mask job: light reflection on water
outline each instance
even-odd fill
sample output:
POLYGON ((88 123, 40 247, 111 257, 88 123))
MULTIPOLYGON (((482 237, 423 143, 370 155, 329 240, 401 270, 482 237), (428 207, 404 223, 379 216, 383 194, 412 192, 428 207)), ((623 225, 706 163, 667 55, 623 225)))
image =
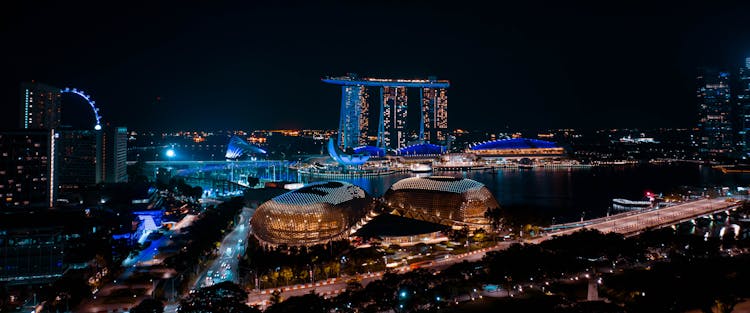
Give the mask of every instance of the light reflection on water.
MULTIPOLYGON (((578 220, 583 214, 587 219, 607 215, 612 198, 641 199, 646 191, 665 193, 678 190, 680 186, 691 186, 710 187, 719 185, 736 186, 746 186, 750 184, 750 174, 723 174, 706 166, 690 165, 659 166, 645 165, 643 166, 582 168, 567 168, 501 169, 490 171, 448 172, 436 172, 431 175, 440 175, 470 178, 484 183, 496 197, 503 208, 522 214, 532 214, 543 220, 549 221, 554 218, 557 223, 578 220)), ((332 179, 302 176, 303 183, 324 180, 337 180, 350 182, 361 187, 374 196, 381 196, 392 184, 401 179, 417 175, 410 173, 397 173, 385 176, 342 178, 332 179)))

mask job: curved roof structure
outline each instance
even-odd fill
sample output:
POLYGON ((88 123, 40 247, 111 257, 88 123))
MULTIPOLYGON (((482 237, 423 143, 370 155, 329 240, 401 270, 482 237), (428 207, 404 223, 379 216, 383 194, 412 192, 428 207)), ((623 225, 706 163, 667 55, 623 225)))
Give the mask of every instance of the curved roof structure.
POLYGON ((357 224, 374 205, 371 197, 360 187, 344 182, 321 182, 311 184, 275 197, 258 207, 250 222, 252 227, 253 235, 261 242, 272 245, 312 245, 348 237, 350 229, 357 224))
POLYGON ((381 157, 385 156, 385 150, 377 147, 371 146, 362 146, 354 148, 354 152, 358 154, 368 155, 372 157, 381 157))
POLYGON ((428 177, 413 177, 403 179, 393 184, 390 188, 392 190, 401 190, 405 189, 438 191, 456 193, 463 193, 472 190, 482 189, 485 185, 477 181, 447 176, 430 176, 428 177))
POLYGON ((392 185, 386 192, 383 199, 388 209, 402 216, 456 227, 485 228, 489 227, 489 222, 485 216, 485 211, 500 207, 494 196, 485 185, 475 180, 441 176, 433 176, 431 177, 415 177, 403 179, 392 185))
POLYGON ((341 165, 352 166, 362 165, 369 159, 369 155, 354 153, 356 154, 347 154, 339 149, 335 144, 332 136, 328 141, 327 149, 329 154, 335 161, 341 165))
POLYGON ((327 203, 335 205, 354 199, 366 197, 366 192, 358 186, 343 182, 330 181, 332 182, 319 182, 310 184, 303 187, 281 195, 273 199, 277 203, 301 206, 319 203, 327 203))
POLYGON ((238 158, 245 154, 265 154, 268 152, 258 146, 251 144, 239 137, 233 136, 230 140, 227 147, 226 158, 238 158))
POLYGON ((539 140, 535 139, 519 138, 515 138, 511 139, 503 139, 479 143, 475 144, 470 147, 471 150, 491 150, 514 149, 525 149, 548 148, 559 148, 556 143, 548 141, 539 140))
POLYGON ((396 150, 397 154, 406 156, 413 155, 436 155, 444 153, 447 147, 439 145, 427 143, 422 143, 420 144, 412 145, 403 147, 396 150))
POLYGON ((231 159, 236 159, 246 154, 266 154, 267 152, 263 149, 257 146, 248 143, 244 140, 236 136, 232 136, 227 146, 227 150, 224 158, 231 159))

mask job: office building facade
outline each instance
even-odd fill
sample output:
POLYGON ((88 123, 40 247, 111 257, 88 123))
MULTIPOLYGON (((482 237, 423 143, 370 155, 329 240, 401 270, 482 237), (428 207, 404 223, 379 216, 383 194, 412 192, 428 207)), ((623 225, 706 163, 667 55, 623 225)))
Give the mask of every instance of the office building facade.
POLYGON ((737 104, 735 108, 737 115, 737 128, 738 132, 736 148, 740 159, 750 159, 750 57, 745 59, 744 64, 739 68, 737 81, 736 96, 737 104))
POLYGON ((383 107, 382 112, 382 121, 380 124, 383 128, 378 137, 379 146, 386 147, 393 149, 398 149, 406 145, 407 139, 407 125, 408 97, 406 87, 396 87, 386 86, 381 88, 381 95, 383 107))
POLYGON ((54 130, 18 130, 0 132, 0 196, 2 200, 1 207, 54 207, 56 196, 56 147, 54 130))
POLYGON ((363 86, 344 86, 342 89, 341 110, 340 115, 338 139, 337 144, 345 149, 366 145, 368 136, 369 126, 369 106, 367 89, 363 86))
POLYGON ((420 90, 422 102, 420 134, 420 140, 427 142, 444 142, 448 133, 447 88, 423 88, 420 90))
POLYGON ((60 99, 61 93, 59 88, 35 82, 25 82, 21 84, 20 93, 21 104, 20 113, 20 129, 50 129, 57 128, 60 124, 60 99))
POLYGON ((698 139, 698 147, 699 155, 705 159, 713 159, 729 157, 733 153, 734 143, 734 135, 732 119, 732 101, 730 89, 730 74, 725 71, 719 71, 712 69, 700 69, 697 77, 698 121, 699 134, 698 139))
POLYGON ((369 115, 372 107, 368 101, 367 87, 378 87, 379 111, 372 114, 378 114, 377 135, 377 148, 384 152, 386 149, 395 150, 406 146, 409 140, 408 135, 410 130, 407 128, 408 98, 407 88, 420 88, 420 123, 418 131, 419 140, 424 142, 445 140, 447 135, 447 89, 451 84, 446 80, 438 80, 433 77, 426 79, 396 79, 362 78, 350 73, 346 76, 322 78, 322 82, 341 86, 342 90, 339 130, 337 144, 344 149, 367 145, 370 128, 369 115))
POLYGON ((104 129, 101 146, 101 160, 99 163, 101 176, 99 181, 107 183, 114 183, 127 182, 127 142, 128 136, 126 127, 111 127, 107 126, 104 129))
POLYGON ((57 130, 58 162, 58 166, 57 170, 58 174, 58 195, 61 197, 76 193, 86 186, 93 185, 101 182, 102 172, 103 169, 97 165, 101 162, 102 152, 102 132, 94 130, 57 130))

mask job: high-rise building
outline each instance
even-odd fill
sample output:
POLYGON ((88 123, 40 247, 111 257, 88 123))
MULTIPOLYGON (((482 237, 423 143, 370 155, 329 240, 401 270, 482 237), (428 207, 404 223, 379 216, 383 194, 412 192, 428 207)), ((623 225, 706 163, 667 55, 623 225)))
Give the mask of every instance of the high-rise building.
POLYGON ((84 187, 101 182, 102 172, 102 168, 98 165, 102 155, 102 132, 94 130, 58 130, 59 137, 56 144, 58 147, 58 191, 59 197, 64 197, 68 195, 77 193, 84 187))
POLYGON ((339 130, 337 140, 338 146, 345 149, 369 144, 369 112, 371 108, 368 97, 367 88, 372 87, 379 88, 379 104, 374 114, 378 117, 377 130, 377 147, 382 153, 386 149, 396 150, 405 146, 408 141, 409 132, 416 130, 407 128, 408 88, 420 88, 420 105, 422 109, 418 133, 420 141, 444 141, 447 136, 447 89, 451 84, 446 80, 437 80, 434 76, 427 79, 401 79, 359 78, 356 74, 350 73, 345 76, 321 78, 323 82, 341 86, 342 90, 339 130))
POLYGON ((427 141, 445 141, 448 130, 447 94, 447 88, 421 88, 422 108, 422 122, 420 126, 420 140, 427 141))
POLYGON ((0 199, 1 197, 0 207, 53 207, 56 199, 56 147, 54 130, 20 130, 0 132, 0 199))
POLYGON ((698 127, 700 131, 698 143, 699 154, 704 158, 712 159, 730 156, 733 151, 733 139, 731 94, 729 82, 730 76, 728 72, 709 69, 701 69, 697 77, 698 121, 698 127))
POLYGON ((384 128, 382 134, 379 134, 378 143, 379 147, 394 149, 398 149, 406 145, 407 139, 407 113, 408 105, 407 88, 399 86, 394 87, 390 86, 381 87, 381 96, 383 107, 382 121, 379 125, 384 128))
POLYGON ((44 282, 60 277, 64 273, 65 267, 63 263, 64 237, 60 226, 56 227, 35 225, 24 227, 4 227, 0 232, 0 276, 0 282, 9 282, 30 281, 44 282))
POLYGON ((127 153, 127 127, 110 127, 108 126, 104 128, 101 147, 103 149, 101 155, 100 170, 103 176, 99 178, 101 182, 112 183, 127 182, 127 165, 126 161, 127 153))
POLYGON ((50 129, 57 128, 60 124, 60 105, 59 105, 61 93, 59 88, 35 82, 26 82, 21 84, 20 95, 21 102, 20 117, 20 128, 25 129, 50 129))
POLYGON ((737 150, 741 159, 750 159, 750 56, 745 61, 744 65, 739 68, 738 85, 736 89, 737 107, 736 106, 738 137, 737 150))
POLYGON ((368 132, 369 120, 368 112, 369 108, 367 91, 365 87, 360 85, 342 86, 342 93, 340 119, 338 138, 338 145, 346 149, 366 145, 368 132))

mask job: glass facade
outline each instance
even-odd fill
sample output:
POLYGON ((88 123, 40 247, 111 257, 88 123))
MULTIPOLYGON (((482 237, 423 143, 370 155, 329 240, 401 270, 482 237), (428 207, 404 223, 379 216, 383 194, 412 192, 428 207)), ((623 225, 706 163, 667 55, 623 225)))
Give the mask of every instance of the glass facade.
POLYGON ((14 229, 10 230, 6 229, 0 231, 0 281, 42 280, 61 276, 64 270, 63 261, 63 247, 64 243, 61 228, 49 227, 39 228, 14 229))
POLYGON ((739 68, 739 72, 737 94, 738 132, 738 140, 737 149, 742 159, 746 159, 750 158, 750 57, 745 59, 745 64, 739 68))
POLYGON ((48 129, 57 128, 60 124, 60 89, 44 84, 33 82, 21 83, 21 93, 20 128, 25 129, 48 129))
POLYGON ((53 131, 37 130, 15 131, 0 132, 0 188, 1 206, 10 207, 53 207, 55 198, 55 177, 54 152, 55 148, 53 131))
POLYGON ((98 164, 97 160, 101 160, 102 148, 102 132, 93 130, 62 130, 58 131, 59 137, 56 143, 58 147, 58 191, 60 196, 65 195, 79 191, 83 187, 96 184, 101 182, 102 173, 102 169, 98 164))
POLYGON ((127 182, 127 127, 106 127, 104 133, 102 140, 102 144, 103 150, 100 164, 101 164, 103 176, 100 180, 109 183, 127 182))
POLYGON ((363 86, 343 86, 338 138, 338 145, 346 149, 366 145, 369 128, 369 109, 367 89, 363 86))
POLYGON ((698 121, 699 135, 698 146, 700 157, 711 159, 719 157, 728 157, 733 151, 733 139, 734 135, 733 131, 731 115, 732 108, 731 103, 731 96, 729 82, 730 76, 728 72, 709 69, 701 69, 697 77, 698 121))
POLYGON ((379 139, 378 146, 382 148, 398 149, 406 145, 407 141, 407 118, 408 104, 407 87, 393 87, 387 86, 381 88, 382 118, 382 130, 379 134, 378 139, 379 139))
POLYGON ((440 142, 445 141, 448 133, 447 91, 447 88, 422 88, 422 123, 420 131, 420 139, 429 142, 440 142))
POLYGON ((450 84, 448 80, 437 80, 434 76, 427 79, 394 79, 360 78, 355 74, 350 73, 345 76, 321 78, 323 82, 338 85, 342 87, 340 118, 337 144, 344 149, 370 145, 370 118, 369 114, 371 109, 367 87, 379 87, 379 105, 376 146, 381 149, 390 149, 395 150, 403 147, 409 142, 407 125, 408 97, 407 88, 420 88, 420 123, 418 131, 419 139, 423 141, 444 141, 447 137, 447 89, 450 84))

